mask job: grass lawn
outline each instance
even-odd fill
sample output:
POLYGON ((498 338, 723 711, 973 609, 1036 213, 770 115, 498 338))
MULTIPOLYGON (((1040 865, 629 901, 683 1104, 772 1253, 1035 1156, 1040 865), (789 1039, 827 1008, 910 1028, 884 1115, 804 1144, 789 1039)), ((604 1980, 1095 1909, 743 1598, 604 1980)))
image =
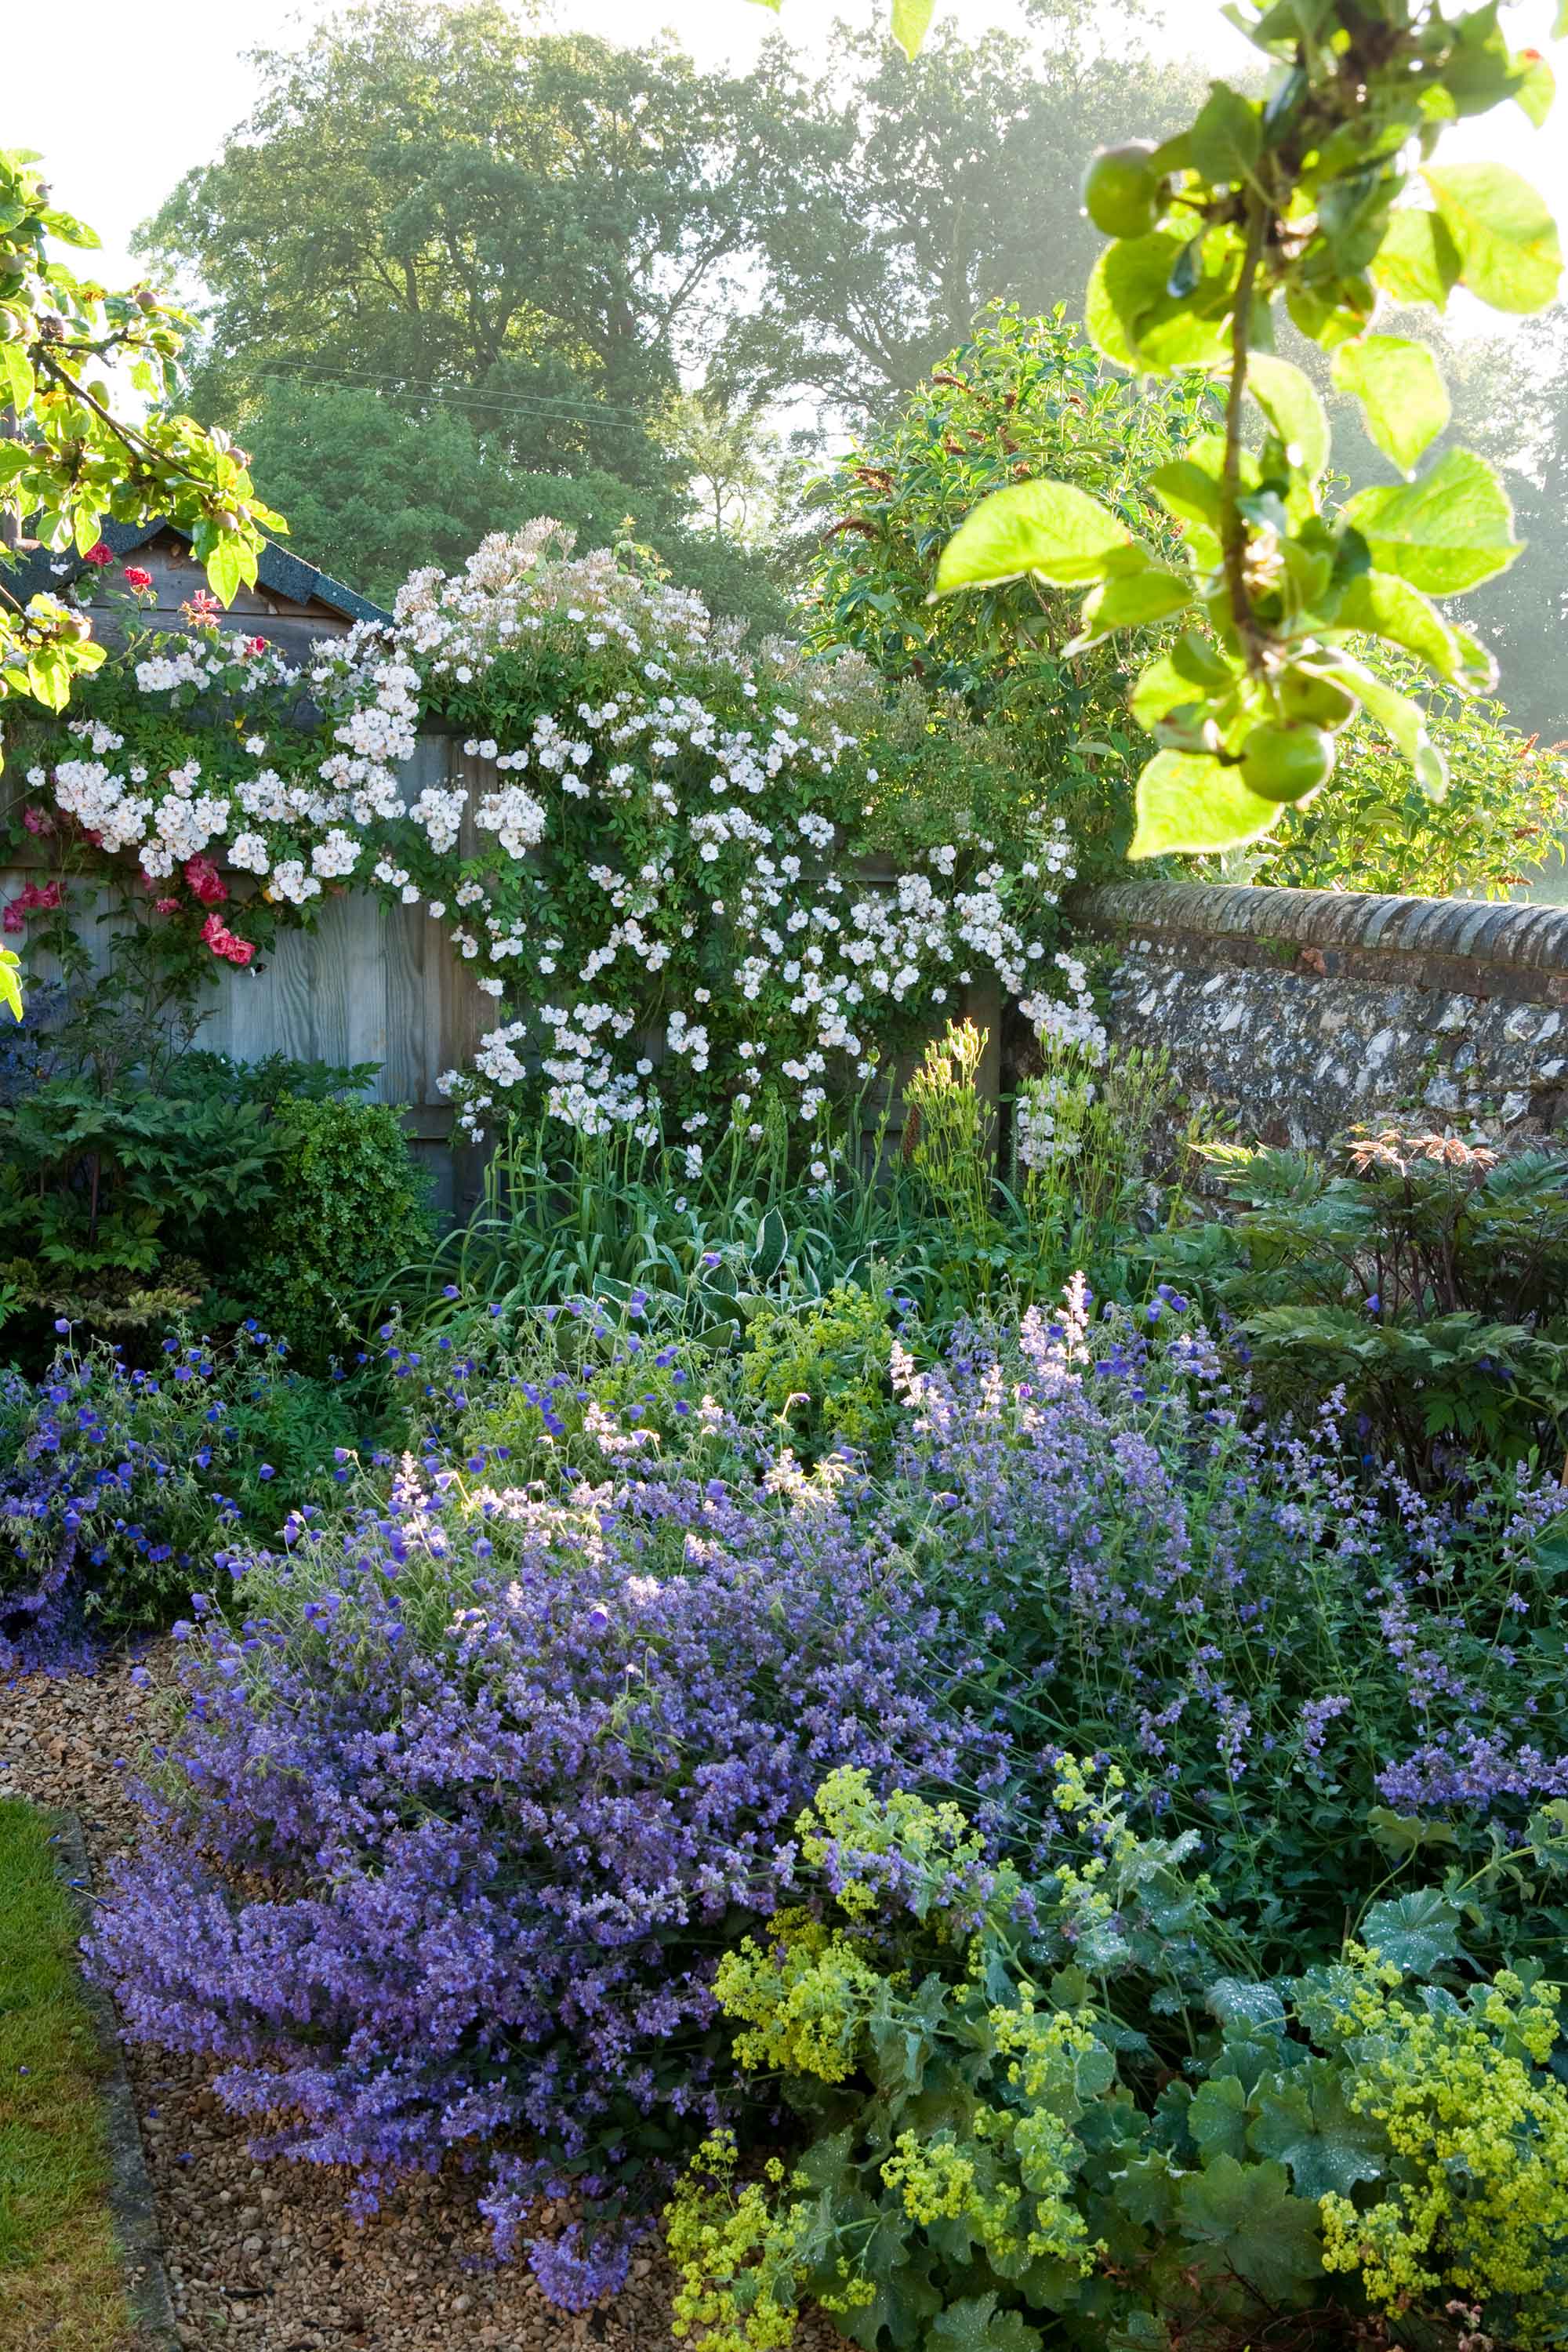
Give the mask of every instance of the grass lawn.
POLYGON ((48 1822, 35 1808, 17 1800, 0 1800, 0 2346, 4 2352, 113 2352, 130 2333, 121 2274, 106 2200, 108 2167, 97 2089, 99 2050, 76 1973, 77 1921, 58 1876, 48 1822))

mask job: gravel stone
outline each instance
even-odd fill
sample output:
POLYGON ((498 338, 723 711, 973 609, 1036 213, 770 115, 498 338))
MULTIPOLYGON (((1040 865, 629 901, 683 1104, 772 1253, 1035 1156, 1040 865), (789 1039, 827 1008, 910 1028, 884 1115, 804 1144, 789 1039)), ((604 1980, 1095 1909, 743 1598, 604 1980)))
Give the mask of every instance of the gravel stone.
MULTIPOLYGON (((242 2341, 248 2352, 662 2352, 670 2345, 671 2273, 660 2252, 637 2255, 623 2292, 585 2314, 564 2315, 544 2302, 525 2265, 497 2263, 474 2202, 473 2182, 457 2171, 409 2182, 363 2228, 345 2215, 349 2175, 339 2168, 253 2161, 243 2120, 229 2116, 210 2091, 207 2063, 129 2044, 127 2061, 183 2345, 193 2352, 242 2341)), ((142 1816, 126 1793, 172 1674, 176 1645, 165 1640, 142 1654, 152 1688, 132 1683, 130 1662, 111 1662, 91 1677, 16 1677, 0 1683, 0 1791, 78 1812, 97 1885, 113 1857, 133 1850, 142 1816)), ((810 2314, 798 2329, 795 2352, 830 2352, 844 2341, 821 2315, 810 2314)))

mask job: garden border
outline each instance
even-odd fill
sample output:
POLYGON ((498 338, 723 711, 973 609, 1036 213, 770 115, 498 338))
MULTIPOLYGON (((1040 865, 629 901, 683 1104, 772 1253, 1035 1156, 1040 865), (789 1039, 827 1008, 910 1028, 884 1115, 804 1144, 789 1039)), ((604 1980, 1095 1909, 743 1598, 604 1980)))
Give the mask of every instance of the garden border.
MULTIPOLYGON (((108 2197, 112 2224, 125 2277, 127 2299, 142 2352, 179 2352, 181 2338, 132 2095, 125 2063, 117 2014, 110 1998, 86 1969, 79 1970, 81 1990, 98 2037, 104 2071, 100 2094, 110 2165, 108 2197)), ((93 1924, 92 1873, 79 1814, 67 1809, 39 1807, 64 1867, 62 1880, 80 1932, 85 1937, 93 1924)))

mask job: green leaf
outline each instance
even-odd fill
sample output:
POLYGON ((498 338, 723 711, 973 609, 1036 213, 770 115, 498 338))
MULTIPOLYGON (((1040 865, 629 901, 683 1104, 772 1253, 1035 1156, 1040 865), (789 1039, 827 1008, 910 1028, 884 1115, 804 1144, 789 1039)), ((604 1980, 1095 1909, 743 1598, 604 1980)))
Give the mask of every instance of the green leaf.
POLYGON ((1346 2198, 1357 2183, 1380 2178, 1383 2170, 1383 2137, 1377 2126, 1349 2105, 1342 2070, 1328 2059, 1318 2057, 1274 2079, 1272 2087, 1258 2086, 1257 2116, 1248 2134, 1250 2147, 1262 2158, 1281 2160, 1289 2168, 1297 2196, 1315 2201, 1330 2192, 1346 2198))
POLYGON ((1500 164, 1483 163, 1438 171, 1427 168, 1424 175, 1461 261, 1461 282, 1479 299, 1503 312, 1525 314, 1544 309, 1555 299, 1563 260, 1555 223, 1541 194, 1519 174, 1500 164))
POLYGON ((1227 689, 1233 682, 1232 672, 1223 657, 1205 641, 1187 631, 1175 646, 1143 671, 1135 683, 1129 699, 1129 708, 1139 725, 1149 730, 1171 711, 1206 699, 1227 689))
POLYGON ((1192 241, 1184 232, 1161 230, 1139 238, 1116 240, 1104 251, 1090 276, 1085 316, 1089 337, 1107 358, 1131 369, 1209 367, 1223 362, 1227 349, 1226 324, 1229 306, 1224 279, 1205 276, 1193 294, 1178 299, 1170 295, 1171 278, 1192 241))
POLYGON ((206 576, 213 593, 226 605, 232 602, 244 576, 243 551, 236 540, 226 537, 219 540, 207 558, 205 567, 206 576))
POLYGON ((912 60, 921 49, 931 24, 935 0, 892 0, 891 16, 891 35, 908 59, 912 60))
POLYGON ((1552 66, 1537 52, 1516 53, 1513 64, 1521 70, 1521 79, 1513 94, 1515 100, 1533 125, 1538 129, 1544 126, 1555 100, 1556 83, 1552 66))
POLYGON ((1360 1940, 1393 1964, 1418 1976, 1426 1976, 1458 1954, 1460 1911, 1438 1891, 1428 1887, 1370 1906, 1360 1929, 1360 1940))
POLYGON ((1406 582, 1373 569, 1352 579, 1342 593, 1336 625, 1388 640, 1416 655, 1442 677, 1459 686, 1468 685, 1471 666, 1461 642, 1432 604, 1406 582))
POLYGON ((760 1223, 750 1270, 753 1282, 760 1286, 771 1281, 784 1263, 788 1248, 788 1229, 782 1213, 775 1207, 770 1207, 760 1223))
POLYGON ((1369 714, 1408 760, 1423 790, 1433 799, 1441 800, 1447 791, 1448 772, 1446 759, 1430 739, 1425 714, 1417 704, 1394 688, 1361 661, 1342 653, 1339 667, 1346 683, 1352 684, 1369 714))
POLYGON ((1316 481, 1327 465, 1331 446, 1330 425, 1321 401, 1307 375, 1293 363, 1267 353, 1253 352, 1248 359, 1247 388, 1262 409, 1285 446, 1289 462, 1316 481))
POLYGON ((1331 369, 1335 387, 1358 398, 1370 438, 1408 475, 1432 439, 1447 426, 1451 414, 1449 397, 1435 357, 1426 346, 1409 339, 1373 334, 1342 345, 1334 355, 1331 369))
POLYGON ((1096 347, 1109 359, 1131 370, 1142 365, 1133 333, 1137 320, 1165 296, 1171 274, 1188 240, 1180 233, 1164 230, 1139 238, 1116 240, 1101 254, 1091 273, 1086 301, 1086 328, 1096 347))
POLYGON ((1240 780, 1239 769, 1204 754, 1161 751, 1144 767, 1136 788, 1137 825, 1128 855, 1133 861, 1167 854, 1208 852, 1242 845, 1263 836, 1279 822, 1287 804, 1257 796, 1240 780))
POLYGON ((1097 500, 1069 484, 1035 480, 1005 488, 985 498, 967 517, 944 549, 938 568, 934 594, 939 596, 964 587, 992 585, 1033 572, 1058 585, 1080 585, 1103 577, 1120 551, 1135 547, 1132 532, 1097 500))
POLYGON ((1244 2164, 1232 2156, 1222 2156, 1212 2165, 1182 2179, 1178 2201, 1178 2221, 1188 2240, 1214 2247, 1223 2260, 1268 2304, 1287 2304, 1321 2273, 1317 2207, 1290 2194, 1286 2167, 1277 2161, 1244 2164))
POLYGON ((1205 1994, 1205 2004, 1226 2028, 1237 2025, 1275 2030, 1283 2028, 1287 2021, 1283 1999, 1277 1988, 1270 1982, 1223 1978, 1211 1984, 1205 1994))
POLYGON ((36 382, 33 368, 25 350, 18 342, 0 341, 0 404, 8 404, 20 413, 27 408, 34 395, 36 382))
POLYGON ((1428 302, 1441 311, 1460 275, 1461 256, 1439 215, 1410 206, 1394 211, 1370 271, 1376 285, 1401 307, 1428 302))
POLYGON ((1250 178, 1261 152, 1261 131, 1258 109, 1228 85, 1215 80, 1191 131, 1191 158, 1194 167, 1212 186, 1224 187, 1250 178))
POLYGON ((19 979, 19 959, 13 950, 0 948, 0 1002, 7 1006, 16 1021, 20 1022, 23 1016, 24 1005, 19 979))
POLYGON ((1162 465, 1148 477, 1148 486, 1174 517, 1215 530, 1221 515, 1221 496, 1219 485, 1201 466, 1185 457, 1162 465))
POLYGON ((1191 603, 1196 590, 1191 574, 1151 564, 1123 577, 1111 579, 1092 591, 1083 604, 1080 632, 1063 650, 1067 656, 1087 649, 1116 628, 1146 625, 1179 612, 1191 603))
POLYGON ((1380 1849, 1394 1860, 1402 1862, 1430 1846, 1455 1846, 1458 1843, 1457 1832, 1449 1822, 1399 1815, 1387 1807, 1373 1807, 1366 1815, 1368 1830, 1380 1849))
POLYGON ((1454 449, 1415 483, 1369 488, 1353 496, 1343 509, 1344 517, 1365 537, 1375 568, 1393 572, 1428 594, 1449 595, 1473 587, 1505 569, 1521 551, 1512 537, 1513 509, 1491 466, 1467 450, 1454 449))
POLYGON ((1238 2158, 1246 2154, 1248 2099, 1241 2083, 1236 2075, 1226 2075, 1201 2083, 1187 2112, 1187 2127, 1205 2166, 1225 2153, 1238 2158))
POLYGON ((1039 2352, 1044 2336, 1012 2310, 994 2316, 997 2298, 994 2292, 977 2297, 965 2297, 947 2306, 932 2319, 923 2339, 932 2352, 1039 2352))

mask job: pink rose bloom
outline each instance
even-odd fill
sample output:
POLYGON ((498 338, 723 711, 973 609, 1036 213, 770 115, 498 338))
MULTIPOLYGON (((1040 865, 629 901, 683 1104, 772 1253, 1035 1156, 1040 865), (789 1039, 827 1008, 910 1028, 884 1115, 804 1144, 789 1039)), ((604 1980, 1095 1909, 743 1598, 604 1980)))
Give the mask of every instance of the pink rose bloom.
POLYGON ((223 951, 230 962, 237 968, 245 968, 250 964, 256 951, 254 944, 230 933, 223 951))
POLYGON ((184 879, 197 899, 205 906, 216 906, 226 900, 228 892, 214 863, 206 856, 195 856, 187 860, 183 868, 184 879))
POLYGON ((26 929, 25 918, 17 901, 9 901, 5 906, 3 913, 0 917, 0 929, 8 934, 20 934, 26 929))
POLYGON ((100 539, 94 546, 86 551, 83 560, 86 563, 100 569, 109 565, 114 561, 113 551, 100 539))
POLYGON ((170 897, 162 897, 154 901, 154 912, 163 916, 171 915, 178 911, 181 903, 177 898, 170 897))
POLYGON ((43 812, 30 805, 24 811, 22 820, 25 829, 33 835, 39 836, 52 830, 51 821, 43 812))
POLYGON ((267 640, 262 636, 257 635, 245 640, 245 650, 253 656, 264 654, 268 649, 267 640))

